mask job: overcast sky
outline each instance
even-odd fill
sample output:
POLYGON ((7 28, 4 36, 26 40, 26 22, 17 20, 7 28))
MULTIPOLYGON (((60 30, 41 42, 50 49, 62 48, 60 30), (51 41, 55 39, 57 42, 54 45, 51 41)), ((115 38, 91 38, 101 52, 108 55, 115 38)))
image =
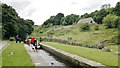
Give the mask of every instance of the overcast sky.
POLYGON ((120 1, 120 0, 20 0, 21 1, 15 0, 2 0, 2 3, 5 3, 12 6, 17 12, 19 15, 21 17, 25 19, 30 19, 34 21, 35 23, 35 25, 40 25, 51 16, 54 15, 55 15, 60 12, 66 15, 69 15, 73 13, 74 14, 81 15, 85 13, 89 13, 100 9, 101 5, 106 4, 111 4, 112 7, 114 7, 118 1, 120 1))

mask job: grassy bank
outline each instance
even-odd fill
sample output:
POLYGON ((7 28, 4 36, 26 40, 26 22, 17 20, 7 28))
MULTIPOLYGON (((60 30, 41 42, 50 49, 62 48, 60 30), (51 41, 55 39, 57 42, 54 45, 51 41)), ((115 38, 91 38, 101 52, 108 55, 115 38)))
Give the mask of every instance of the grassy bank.
MULTIPOLYGON (((90 27, 92 28, 88 31, 80 31, 80 28, 78 24, 74 24, 76 25, 66 26, 53 26, 46 28, 41 28, 40 26, 36 27, 34 27, 34 30, 31 36, 32 36, 39 39, 39 37, 54 38, 59 39, 66 40, 70 42, 75 42, 79 43, 84 46, 85 45, 91 46, 92 45, 96 45, 100 42, 105 40, 109 40, 108 41, 113 43, 117 45, 116 42, 118 33, 118 29, 117 28, 105 29, 105 26, 103 25, 99 25, 99 30, 95 30, 94 27, 94 25, 90 27), (70 40, 67 38, 69 37, 73 38, 70 40)), ((106 45, 110 45, 109 43, 106 45)))
POLYGON ((34 68, 34 65, 29 55, 25 49, 23 43, 21 43, 9 42, 8 47, 3 51, 2 52, 2 66, 33 66, 33 68, 34 68))
POLYGON ((69 53, 84 57, 85 58, 98 62, 102 63, 103 65, 112 66, 118 66, 118 56, 113 54, 112 52, 105 52, 101 50, 95 49, 86 48, 75 46, 71 46, 63 44, 48 42, 43 42, 43 44, 46 44, 51 46, 57 48, 66 52, 70 52, 69 53))
POLYGON ((2 67, 2 56, 0 51, 0 67, 2 67))

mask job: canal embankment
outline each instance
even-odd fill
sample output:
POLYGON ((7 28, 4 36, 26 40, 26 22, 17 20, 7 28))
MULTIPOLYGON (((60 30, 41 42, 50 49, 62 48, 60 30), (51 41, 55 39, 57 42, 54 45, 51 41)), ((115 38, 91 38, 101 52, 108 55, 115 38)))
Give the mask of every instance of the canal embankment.
POLYGON ((103 65, 100 63, 87 59, 80 56, 79 56, 65 52, 59 49, 46 45, 41 43, 42 47, 44 50, 49 52, 61 58, 62 60, 63 58, 66 62, 70 62, 77 66, 83 67, 84 68, 84 67, 87 68, 104 68, 102 67, 107 68, 111 68, 109 67, 108 67, 104 65, 103 65))
POLYGON ((24 44, 24 46, 26 50, 29 54, 31 58, 33 63, 35 64, 36 68, 44 67, 42 68, 47 67, 54 68, 58 67, 67 68, 75 68, 73 67, 69 66, 72 64, 66 62, 63 60, 59 58, 51 53, 50 53, 45 50, 41 49, 37 50, 37 52, 35 52, 30 48, 32 47, 30 47, 26 44, 24 44))

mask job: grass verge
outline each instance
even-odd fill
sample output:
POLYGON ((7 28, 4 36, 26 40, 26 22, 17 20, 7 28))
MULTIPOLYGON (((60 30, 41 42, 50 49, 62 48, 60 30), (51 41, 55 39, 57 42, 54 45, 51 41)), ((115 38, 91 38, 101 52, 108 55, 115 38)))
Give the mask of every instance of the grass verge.
POLYGON ((2 53, 0 51, 0 67, 2 67, 2 54, 1 56, 2 53))
POLYGON ((21 43, 9 42, 8 47, 4 50, 2 52, 2 66, 31 66, 31 68, 34 68, 35 65, 33 63, 29 55, 25 49, 23 43, 21 43))
POLYGON ((101 50, 96 49, 86 48, 75 46, 71 46, 63 44, 56 43, 50 42, 43 42, 43 44, 46 44, 51 46, 57 48, 66 52, 70 52, 69 53, 84 57, 85 58, 98 62, 99 62, 104 65, 109 66, 118 66, 118 56, 113 54, 112 52, 105 52, 101 50))

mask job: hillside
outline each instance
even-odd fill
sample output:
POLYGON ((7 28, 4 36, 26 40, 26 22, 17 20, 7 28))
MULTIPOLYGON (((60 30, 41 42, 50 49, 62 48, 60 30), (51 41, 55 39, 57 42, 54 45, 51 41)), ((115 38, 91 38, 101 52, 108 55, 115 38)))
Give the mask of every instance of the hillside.
POLYGON ((117 40, 118 30, 117 28, 105 29, 105 26, 101 25, 99 25, 99 30, 95 30, 94 27, 94 25, 91 25, 91 27, 89 31, 80 31, 80 29, 79 24, 73 24, 75 25, 67 26, 54 26, 46 28, 41 28, 40 26, 36 26, 34 27, 34 31, 31 36, 36 37, 38 40, 40 37, 45 38, 52 38, 66 40, 70 42, 75 42, 81 44, 83 46, 87 45, 90 46, 92 45, 93 46, 98 44, 103 41, 108 41, 108 43, 104 45, 117 45, 117 40), (67 38, 71 37, 72 39, 70 40, 67 38))
POLYGON ((118 2, 115 7, 111 8, 106 8, 89 13, 91 14, 85 13, 85 14, 80 16, 75 14, 73 14, 65 16, 64 15, 63 13, 59 13, 57 14, 58 15, 52 16, 43 23, 42 26, 35 26, 34 29, 33 33, 30 35, 38 39, 41 37, 43 38, 41 39, 48 39, 43 41, 47 41, 63 43, 67 44, 66 43, 71 45, 72 44, 79 44, 76 46, 90 46, 95 47, 100 45, 101 46, 106 46, 110 48, 113 48, 113 51, 118 51, 117 46, 119 44, 118 37, 118 31, 120 20, 119 7, 120 9, 120 2, 118 2))

